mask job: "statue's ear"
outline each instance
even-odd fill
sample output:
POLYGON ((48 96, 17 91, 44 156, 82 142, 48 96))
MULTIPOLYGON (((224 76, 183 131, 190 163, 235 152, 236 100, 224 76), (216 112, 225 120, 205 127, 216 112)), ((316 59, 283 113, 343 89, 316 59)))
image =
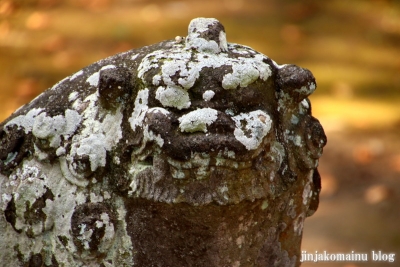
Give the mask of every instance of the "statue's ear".
MULTIPOLYGON (((285 65, 278 70, 277 81, 278 91, 291 97, 287 99, 289 99, 295 105, 296 105, 305 99, 315 91, 316 87, 316 82, 314 77, 312 73, 307 69, 294 65, 285 65)), ((290 102, 285 104, 291 104, 290 102)))
POLYGON ((119 105, 130 97, 134 88, 134 82, 132 78, 132 74, 125 68, 121 67, 114 68, 104 69, 100 71, 99 84, 99 92, 101 105, 107 109, 115 110, 119 105))

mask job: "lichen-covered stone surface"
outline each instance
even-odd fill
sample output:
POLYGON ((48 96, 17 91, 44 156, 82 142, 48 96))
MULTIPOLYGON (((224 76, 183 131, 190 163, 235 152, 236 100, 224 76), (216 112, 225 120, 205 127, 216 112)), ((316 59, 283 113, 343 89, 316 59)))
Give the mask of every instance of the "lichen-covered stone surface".
POLYGON ((320 182, 317 166, 326 138, 320 123, 311 114, 311 104, 307 98, 317 87, 311 71, 292 65, 281 65, 248 47, 227 42, 224 27, 215 19, 198 18, 191 21, 187 38, 182 37, 116 55, 95 63, 66 78, 18 110, 0 125, 0 260, 4 266, 291 266, 299 266, 300 247, 304 220, 317 210, 320 182))

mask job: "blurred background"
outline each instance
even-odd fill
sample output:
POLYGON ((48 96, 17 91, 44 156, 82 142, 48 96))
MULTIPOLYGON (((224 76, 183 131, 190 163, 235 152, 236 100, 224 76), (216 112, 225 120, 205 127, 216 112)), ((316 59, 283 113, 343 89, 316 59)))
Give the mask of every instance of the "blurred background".
POLYGON ((151 44, 180 35, 186 37, 188 22, 195 17, 215 17, 225 26, 228 41, 247 45, 265 54, 280 64, 291 63, 310 69, 316 78, 318 87, 311 99, 313 106, 313 113, 321 122, 329 139, 319 166, 323 185, 319 210, 311 217, 306 220, 302 249, 310 253, 326 251, 330 253, 369 253, 373 250, 385 253, 397 253, 395 263, 376 262, 360 263, 306 263, 301 266, 399 266, 400 259, 400 1, 380 0, 325 1, 311 0, 300 1, 264 0, 192 0, 188 1, 144 0, 0 0, 0 122, 8 117, 13 111, 65 77, 94 62, 117 53, 151 44))

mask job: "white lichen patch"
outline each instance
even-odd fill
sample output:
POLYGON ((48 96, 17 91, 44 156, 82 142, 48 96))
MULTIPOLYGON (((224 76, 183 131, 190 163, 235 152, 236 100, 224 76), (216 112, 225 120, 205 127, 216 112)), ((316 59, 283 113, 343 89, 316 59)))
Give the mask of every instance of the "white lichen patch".
POLYGON ((99 71, 94 73, 90 76, 87 78, 86 82, 87 82, 92 86, 93 86, 97 87, 98 85, 100 75, 100 71, 102 70, 109 69, 117 67, 113 65, 105 65, 107 66, 103 66, 99 71))
MULTIPOLYGON (((267 57, 247 47, 241 47, 243 53, 243 57, 232 58, 226 53, 206 53, 209 49, 213 50, 217 49, 216 42, 207 40, 202 38, 197 38, 199 42, 208 42, 215 45, 197 44, 203 47, 209 47, 204 50, 197 47, 192 47, 190 40, 195 40, 192 38, 188 38, 187 47, 174 46, 167 50, 157 50, 145 56, 138 67, 138 77, 149 87, 157 87, 156 94, 156 98, 165 107, 172 107, 180 109, 185 109, 190 107, 191 103, 188 90, 193 87, 199 77, 203 68, 210 68, 217 69, 222 67, 227 68, 231 67, 232 71, 225 74, 222 78, 221 84, 224 89, 235 89, 239 87, 246 87, 260 79, 265 81, 272 75, 271 66, 265 62, 267 57), (151 77, 149 85, 146 74, 152 69, 159 70, 151 77), (195 52, 192 48, 196 48, 195 52)), ((210 101, 215 94, 212 90, 207 90, 203 95, 204 101, 210 101)), ((202 29, 196 28, 196 36, 202 29)), ((206 26, 204 30, 209 29, 206 26)))
POLYGON ((96 72, 94 73, 90 76, 87 78, 86 82, 87 82, 92 86, 96 86, 98 85, 99 77, 99 72, 96 72))
POLYGON ((272 125, 272 121, 269 115, 263 111, 259 110, 246 113, 241 113, 238 115, 231 118, 235 121, 236 127, 234 131, 234 135, 236 139, 244 145, 248 150, 252 150, 258 148, 262 142, 264 138, 270 131, 272 125))
POLYGON ((237 63, 232 65, 233 72, 227 74, 223 77, 222 84, 223 89, 234 89, 238 87, 238 86, 242 87, 246 87, 251 84, 255 81, 260 78, 265 81, 271 74, 270 66, 262 61, 265 57, 261 55, 257 55, 253 58, 240 57, 237 63))
POLYGON ((181 88, 187 90, 191 88, 199 77, 201 71, 204 67, 219 68, 224 65, 232 67, 232 73, 227 73, 223 78, 222 83, 223 89, 234 89, 238 87, 246 87, 255 81, 260 78, 265 81, 272 75, 271 68, 268 64, 264 62, 265 56, 260 54, 250 57, 229 58, 225 53, 209 55, 206 56, 200 53, 194 53, 190 50, 175 48, 165 51, 160 50, 149 54, 144 58, 139 66, 138 77, 144 80, 144 75, 152 68, 160 68, 161 73, 155 75, 152 79, 153 85, 158 86, 161 81, 167 86, 181 88), (178 74, 179 74, 179 79, 171 79, 178 74))
POLYGON ((310 199, 310 197, 312 193, 310 182, 309 184, 308 182, 304 188, 303 193, 302 197, 303 195, 303 205, 307 205, 310 199))
POLYGON ((175 179, 185 179, 186 177, 186 176, 185 172, 179 169, 177 169, 173 167, 171 167, 171 176, 175 179))
POLYGON ((77 205, 80 205, 86 202, 87 202, 88 198, 87 200, 87 195, 82 192, 78 192, 80 193, 77 193, 75 197, 75 201, 77 205))
POLYGON ((294 221, 293 226, 294 224, 293 228, 294 226, 294 231, 297 235, 301 235, 303 231, 305 217, 303 213, 301 213, 294 221))
POLYGON ((145 116, 148 109, 148 105, 149 89, 146 88, 138 92, 137 96, 135 100, 135 104, 133 112, 130 118, 129 117, 129 122, 132 129, 134 132, 136 129, 136 127, 140 127, 143 125, 143 121, 145 116))
POLYGON ((280 112, 281 112, 287 109, 288 103, 291 103, 292 101, 292 99, 290 95, 281 91, 280 93, 276 92, 275 95, 278 100, 278 104, 277 111, 280 112))
POLYGON ((303 200, 303 205, 307 206, 309 203, 312 196, 313 191, 312 190, 311 185, 313 181, 312 179, 314 171, 313 170, 309 171, 307 178, 309 179, 307 180, 303 190, 302 196, 303 200))
POLYGON ((133 195, 137 193, 137 190, 139 185, 139 181, 137 177, 137 175, 147 168, 151 168, 153 166, 143 164, 139 164, 137 163, 131 165, 129 170, 128 171, 130 178, 131 176, 131 181, 130 186, 129 184, 130 190, 128 191, 128 195, 131 196, 135 196, 133 195))
MULTIPOLYGON (((99 167, 104 167, 106 163, 106 149, 104 141, 105 137, 106 136, 100 134, 92 135, 80 140, 79 143, 75 142, 71 148, 70 157, 79 156, 89 156, 91 170, 94 171, 99 167)), ((74 158, 71 159, 71 164, 79 164, 74 162, 74 158)), ((73 173, 77 176, 79 174, 73 173)))
POLYGON ((220 30, 218 37, 218 43, 216 40, 215 35, 214 39, 208 40, 202 37, 201 38, 201 33, 208 31, 213 24, 219 24, 218 20, 214 19, 206 18, 196 18, 191 21, 189 25, 188 31, 188 35, 186 39, 186 48, 193 48, 199 51, 212 53, 216 53, 223 52, 227 51, 227 44, 226 35, 224 31, 220 30))
POLYGON ((142 147, 138 150, 138 152, 140 151, 141 152, 147 142, 154 141, 160 148, 163 147, 164 143, 164 141, 160 135, 161 134, 154 134, 154 132, 148 129, 148 125, 145 125, 143 133, 144 134, 143 143, 142 147))
POLYGON ((225 110, 225 114, 226 114, 230 116, 234 116, 235 114, 235 112, 231 109, 227 109, 225 110))
POLYGON ((48 139, 50 147, 56 148, 60 146, 61 138, 68 139, 69 136, 75 132, 78 126, 82 119, 80 114, 74 110, 67 109, 65 112, 65 116, 60 115, 52 117, 47 116, 47 112, 43 112, 35 118, 32 129, 32 134, 36 137, 40 139, 48 139))
POLYGON ((34 145, 34 154, 38 160, 42 161, 48 159, 48 154, 43 151, 35 144, 34 145))
POLYGON ((229 196, 228 195, 229 189, 227 185, 225 184, 221 185, 223 186, 218 187, 218 189, 217 189, 222 197, 226 200, 229 200, 229 196))
POLYGON ((74 92, 70 93, 70 95, 68 96, 68 100, 69 102, 73 102, 74 101, 78 98, 79 94, 78 92, 74 92))
POLYGON ((62 174, 65 179, 72 184, 82 187, 84 187, 88 185, 89 181, 79 174, 75 169, 78 167, 80 168, 83 165, 80 163, 74 163, 73 161, 73 157, 72 157, 68 155, 66 156, 62 156, 59 158, 60 168, 61 172, 62 170, 62 174), (69 160, 66 159, 68 158, 69 160))
POLYGON ((122 137, 122 132, 121 125, 123 117, 123 115, 120 109, 119 108, 115 114, 107 114, 99 126, 101 128, 104 135, 104 140, 106 143, 104 146, 107 151, 109 151, 118 144, 119 141, 122 137))
POLYGON ((54 205, 59 205, 57 209, 58 210, 63 213, 63 219, 67 213, 63 208, 65 204, 66 206, 71 204, 65 200, 61 203, 57 203, 58 197, 49 198, 48 195, 45 201, 45 205, 41 210, 47 215, 43 219, 29 220, 27 216, 28 213, 36 212, 37 207, 34 208, 35 203, 45 196, 49 192, 54 196, 60 190, 65 190, 64 194, 65 198, 70 193, 63 187, 62 176, 51 176, 59 174, 55 167, 53 172, 49 172, 47 166, 42 166, 34 161, 27 161, 10 176, 10 180, 16 182, 6 184, 5 187, 1 186, 4 192, 2 200, 6 203, 2 203, 1 207, 5 208, 7 203, 13 199, 15 207, 15 228, 34 236, 40 235, 45 231, 52 229, 57 218, 53 216, 54 212, 54 205), (4 195, 9 196, 11 197, 4 197, 4 195))
POLYGON ((215 166, 224 167, 229 167, 231 169, 238 169, 239 167, 239 162, 238 162, 231 160, 223 158, 216 158, 215 166))
POLYGON ((269 205, 268 200, 264 200, 262 203, 261 208, 263 210, 267 209, 269 205))
POLYGON ((170 115, 168 110, 158 107, 149 109, 148 104, 149 91, 147 88, 138 92, 137 96, 135 100, 135 106, 130 118, 128 120, 133 131, 136 131, 139 126, 143 131, 143 135, 142 146, 135 151, 136 154, 140 154, 145 147, 148 142, 153 141, 160 147, 163 147, 164 141, 159 134, 157 135, 150 131, 148 126, 145 121, 145 117, 147 113, 160 113, 166 116, 170 115))
POLYGON ((246 56, 250 54, 250 50, 249 52, 248 47, 234 43, 228 43, 228 49, 232 52, 236 54, 238 54, 246 56))
POLYGON ((104 199, 103 196, 99 195, 94 194, 96 193, 91 192, 90 195, 90 201, 93 203, 103 202, 104 199))
POLYGON ((299 104, 299 113, 302 114, 307 114, 309 112, 310 108, 310 106, 307 100, 308 99, 306 99, 302 100, 299 104))
POLYGON ((164 116, 168 116, 170 113, 169 111, 163 108, 157 107, 153 107, 155 108, 151 108, 146 112, 149 113, 160 113, 164 115, 164 116))
POLYGON ((78 181, 83 178, 78 170, 84 170, 86 166, 78 160, 88 157, 90 164, 90 170, 94 172, 100 167, 104 167, 106 163, 106 152, 111 150, 118 142, 122 137, 122 128, 121 130, 122 114, 120 108, 113 114, 100 112, 98 104, 98 93, 93 93, 87 97, 82 101, 77 99, 72 107, 84 107, 82 114, 78 116, 76 111, 72 110, 66 112, 66 132, 68 133, 80 126, 80 132, 72 136, 71 144, 69 153, 65 157, 60 157, 61 168, 67 180, 78 185, 83 186, 87 185, 87 181, 78 181), (68 126, 70 121, 74 127, 68 126))
MULTIPOLYGON (((0 217, 0 224, 1 228, 0 239, 8 242, 0 242, 0 255, 7 257, 7 266, 21 266, 21 259, 28 262, 31 255, 43 252, 43 262, 50 266, 55 259, 61 266, 91 266, 90 262, 93 258, 91 246, 97 230, 102 234, 96 249, 112 261, 115 266, 132 266, 132 246, 129 236, 126 231, 123 202, 116 199, 110 200, 118 204, 122 228, 116 230, 109 213, 94 214, 98 219, 92 224, 82 223, 78 225, 78 232, 74 235, 73 230, 72 218, 78 205, 84 205, 89 202, 95 203, 101 202, 103 198, 111 199, 110 195, 98 191, 89 193, 86 189, 77 191, 77 186, 65 180, 58 165, 39 162, 33 158, 26 161, 7 178, 0 174, 0 186, 2 193, 0 199, 0 207, 3 212, 7 209, 9 202, 13 201, 15 216, 15 223, 7 222, 4 216, 0 217), (120 258, 119 254, 126 254, 125 258, 120 258), (19 253, 20 257, 15 257, 13 253, 19 253), (18 247, 18 251, 8 249, 18 247), (80 244, 81 248, 77 248, 76 244, 80 244), (51 234, 52 239, 48 240, 51 234)), ((93 214, 82 214, 87 217, 93 214)))
POLYGON ((315 91, 316 87, 315 83, 311 82, 306 85, 308 86, 302 86, 301 88, 297 89, 294 90, 294 91, 306 96, 307 96, 311 94, 315 91))
POLYGON ((296 146, 298 147, 302 147, 303 145, 303 140, 301 136, 300 135, 296 135, 293 131, 286 130, 285 133, 286 140, 290 141, 291 142, 296 146))
POLYGON ((208 90, 204 92, 202 96, 204 101, 209 101, 214 97, 215 93, 215 92, 211 90, 208 90))
POLYGON ((33 125, 35 121, 36 116, 37 116, 45 109, 39 108, 33 108, 25 115, 21 115, 16 117, 8 122, 4 127, 4 128, 7 133, 9 126, 16 125, 18 129, 24 129, 24 132, 27 134, 32 131, 33 125))
POLYGON ((0 206, 3 211, 6 209, 8 202, 10 202, 12 200, 12 196, 11 194, 3 193, 1 196, 1 203, 2 205, 0 206))
POLYGON ((90 228, 86 230, 87 226, 86 224, 81 224, 78 226, 80 229, 80 231, 78 236, 77 237, 77 238, 81 243, 83 247, 85 250, 89 250, 90 248, 90 247, 89 243, 91 242, 91 238, 93 233, 93 229, 90 229, 90 228))
POLYGON ((15 159, 18 154, 18 152, 10 152, 9 154, 8 152, 6 159, 2 162, 6 165, 13 161, 15 159))
POLYGON ((290 136, 293 138, 291 139, 296 146, 301 147, 302 145, 302 138, 298 135, 294 136, 290 136))
POLYGON ((285 156, 285 150, 284 146, 281 143, 274 141, 270 143, 270 152, 271 156, 278 167, 281 166, 285 156))
POLYGON ((306 99, 305 99, 301 101, 301 105, 306 109, 309 109, 310 108, 309 104, 306 99))
POLYGON ((134 60, 140 55, 138 54, 133 54, 130 59, 133 60, 134 60))
POLYGON ((182 132, 196 132, 198 131, 207 132, 207 126, 212 124, 213 122, 217 120, 218 111, 214 109, 208 108, 202 108, 188 113, 184 115, 179 118, 179 123, 180 121, 179 127, 182 132))
POLYGON ((218 153, 217 158, 226 158, 235 159, 235 152, 230 150, 229 151, 227 147, 226 146, 224 150, 220 150, 218 153))
POLYGON ((292 124, 298 124, 299 123, 299 119, 296 115, 292 114, 291 121, 292 124))
POLYGON ((234 89, 238 87, 240 84, 240 87, 245 87, 257 80, 259 76, 259 72, 254 68, 249 68, 244 64, 236 64, 234 65, 233 66, 233 73, 230 73, 224 76, 222 83, 222 87, 225 89, 234 89))
POLYGON ((156 99, 160 101, 161 104, 165 107, 174 107, 180 110, 185 109, 190 107, 191 103, 188 92, 183 89, 179 88, 180 87, 172 86, 163 87, 159 86, 156 92, 156 99))
POLYGON ((115 235, 115 231, 114 226, 111 222, 108 214, 106 213, 102 213, 100 217, 102 219, 97 221, 96 222, 96 227, 99 228, 105 228, 103 238, 102 236, 101 242, 98 248, 100 252, 104 253, 108 250, 112 243, 113 239, 115 235))
POLYGON ((109 192, 108 191, 104 191, 103 194, 103 198, 107 200, 107 199, 111 199, 111 196, 109 192))
POLYGON ((71 81, 80 76, 84 73, 83 70, 81 70, 77 72, 76 73, 69 77, 70 82, 71 81))
POLYGON ((119 208, 115 211, 117 211, 117 219, 120 221, 124 221, 125 219, 125 217, 127 212, 124 206, 122 205, 117 207, 119 208))

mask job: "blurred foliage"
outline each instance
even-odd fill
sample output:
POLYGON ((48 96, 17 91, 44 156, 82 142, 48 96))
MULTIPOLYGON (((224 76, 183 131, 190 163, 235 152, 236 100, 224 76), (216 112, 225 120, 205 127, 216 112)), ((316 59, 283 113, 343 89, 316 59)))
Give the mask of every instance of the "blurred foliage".
POLYGON ((93 62, 116 53, 173 38, 177 35, 185 35, 188 22, 195 17, 217 17, 225 26, 229 41, 248 45, 269 56, 280 64, 293 63, 310 69, 317 78, 318 89, 314 97, 314 112, 320 115, 323 124, 346 125, 367 127, 392 125, 400 120, 400 110, 397 104, 400 97, 400 5, 398 1, 380 0, 329 1, 229 0, 218 1, 206 0, 175 1, 163 0, 64 0, 1 0, 0 6, 0 121, 14 110, 63 78, 93 62), (387 117, 384 124, 368 115, 356 114, 350 117, 360 119, 362 123, 348 119, 345 115, 353 112, 352 103, 363 109, 372 109, 377 118, 387 117), (318 104, 321 96, 323 105, 318 104), (369 104, 379 102, 378 106, 369 104))

